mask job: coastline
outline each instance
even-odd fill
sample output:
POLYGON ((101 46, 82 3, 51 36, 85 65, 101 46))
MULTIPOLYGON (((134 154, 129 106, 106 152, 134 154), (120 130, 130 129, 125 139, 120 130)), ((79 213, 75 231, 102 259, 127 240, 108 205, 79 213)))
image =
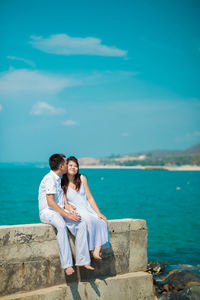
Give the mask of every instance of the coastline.
POLYGON ((127 166, 109 165, 80 165, 80 169, 132 169, 151 170, 158 170, 177 171, 200 171, 200 166, 195 165, 191 165, 173 166, 140 166, 142 165, 134 166, 127 166))

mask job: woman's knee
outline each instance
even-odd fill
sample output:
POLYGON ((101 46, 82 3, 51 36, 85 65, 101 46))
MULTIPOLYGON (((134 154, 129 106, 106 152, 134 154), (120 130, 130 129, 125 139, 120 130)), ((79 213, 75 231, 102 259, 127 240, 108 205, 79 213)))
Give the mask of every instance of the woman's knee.
POLYGON ((86 230, 87 228, 87 224, 86 220, 84 220, 82 219, 79 223, 77 227, 80 229, 78 230, 86 230))

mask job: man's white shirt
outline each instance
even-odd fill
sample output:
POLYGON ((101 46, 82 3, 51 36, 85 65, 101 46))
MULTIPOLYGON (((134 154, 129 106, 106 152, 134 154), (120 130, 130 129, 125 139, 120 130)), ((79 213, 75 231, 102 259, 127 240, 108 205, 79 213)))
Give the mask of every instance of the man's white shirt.
POLYGON ((51 170, 42 180, 39 187, 39 198, 38 196, 39 204, 39 210, 40 214, 44 211, 48 210, 49 209, 53 209, 49 206, 48 205, 46 195, 50 194, 54 194, 54 199, 57 204, 62 208, 64 208, 64 202, 63 191, 61 187, 61 179, 55 172, 51 170))

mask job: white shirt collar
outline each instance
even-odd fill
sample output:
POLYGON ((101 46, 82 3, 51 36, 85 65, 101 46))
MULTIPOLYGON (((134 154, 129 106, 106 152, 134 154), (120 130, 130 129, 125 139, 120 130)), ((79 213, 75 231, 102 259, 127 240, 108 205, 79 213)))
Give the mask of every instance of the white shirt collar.
POLYGON ((60 177, 52 170, 50 171, 51 175, 53 175, 58 182, 60 179, 60 177))

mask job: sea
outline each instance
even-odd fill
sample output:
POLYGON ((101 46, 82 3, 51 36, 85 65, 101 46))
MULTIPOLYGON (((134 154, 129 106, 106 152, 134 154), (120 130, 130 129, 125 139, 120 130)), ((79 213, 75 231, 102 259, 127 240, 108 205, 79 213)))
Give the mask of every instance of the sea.
MULTIPOLYGON (((156 170, 124 169, 82 169, 79 171, 87 177, 90 189, 102 213, 109 219, 121 219, 126 218, 143 219, 147 221, 148 235, 148 261, 157 261, 165 263, 167 270, 176 269, 189 269, 200 275, 200 171, 178 171, 156 170)), ((0 225, 8 225, 38 223, 40 222, 38 212, 38 190, 40 182, 45 174, 50 170, 46 167, 6 167, 4 166, 0 168, 0 197, 1 201, 0 218, 0 225)))

